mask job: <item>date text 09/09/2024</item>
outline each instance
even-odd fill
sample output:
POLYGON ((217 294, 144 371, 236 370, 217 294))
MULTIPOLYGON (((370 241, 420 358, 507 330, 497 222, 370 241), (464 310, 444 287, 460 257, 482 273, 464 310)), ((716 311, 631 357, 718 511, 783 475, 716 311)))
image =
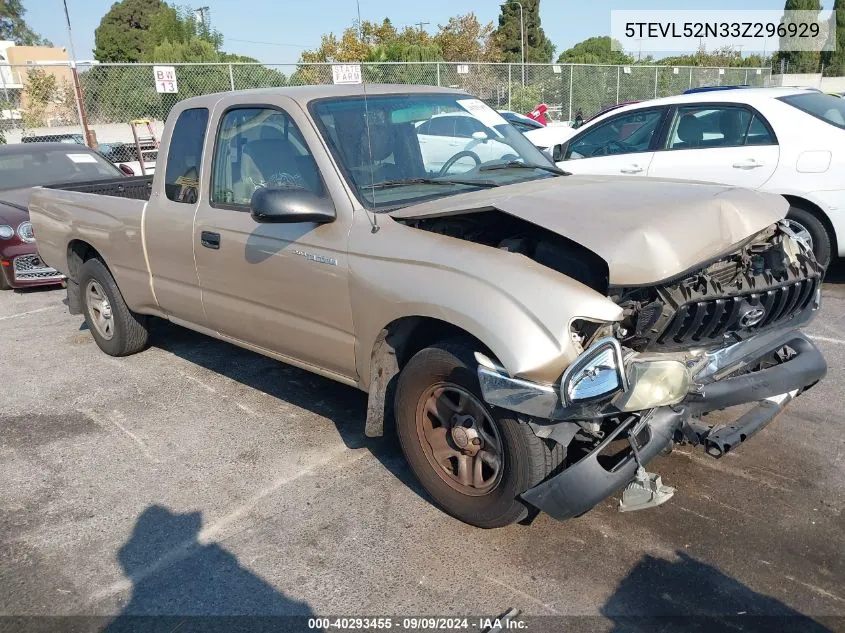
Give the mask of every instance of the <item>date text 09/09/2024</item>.
POLYGON ((413 631, 472 630, 483 631, 528 630, 526 621, 504 617, 500 618, 486 617, 469 618, 465 617, 405 617, 401 618, 391 617, 327 617, 321 618, 308 618, 308 629, 335 630, 390 630, 413 631))

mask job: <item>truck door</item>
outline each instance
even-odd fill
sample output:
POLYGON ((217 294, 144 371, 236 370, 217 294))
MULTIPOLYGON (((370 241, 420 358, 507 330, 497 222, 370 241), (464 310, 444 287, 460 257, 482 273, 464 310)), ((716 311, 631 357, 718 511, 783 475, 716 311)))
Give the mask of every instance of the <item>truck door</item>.
MULTIPOLYGON (((284 98, 285 108, 269 105, 244 105, 241 99, 222 100, 215 111, 216 138, 211 151, 212 163, 206 167, 209 195, 201 197, 194 228, 194 249, 206 316, 210 327, 231 338, 299 362, 350 378, 356 375, 346 247, 351 221, 351 208, 338 209, 335 222, 257 223, 250 214, 251 195, 260 187, 303 190, 331 199, 303 130, 310 130, 313 146, 318 144, 313 127, 296 104, 284 98)), ((322 159, 329 169, 328 159, 323 150, 322 159)))
POLYGON ((166 134, 161 156, 166 156, 165 168, 154 177, 156 185, 163 176, 164 186, 155 189, 146 208, 144 222, 144 239, 155 297, 161 308, 173 321, 200 326, 204 325, 201 295, 192 249, 194 217, 197 208, 199 177, 209 115, 208 108, 188 108, 179 113, 170 135, 166 134))

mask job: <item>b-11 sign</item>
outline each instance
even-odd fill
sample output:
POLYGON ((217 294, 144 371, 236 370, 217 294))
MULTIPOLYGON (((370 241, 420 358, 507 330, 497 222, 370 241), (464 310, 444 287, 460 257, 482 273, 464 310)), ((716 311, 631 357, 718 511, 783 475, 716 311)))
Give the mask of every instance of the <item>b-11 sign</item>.
POLYGON ((153 66, 153 70, 156 89, 157 93, 178 93, 178 86, 176 76, 175 67, 171 66, 153 66))

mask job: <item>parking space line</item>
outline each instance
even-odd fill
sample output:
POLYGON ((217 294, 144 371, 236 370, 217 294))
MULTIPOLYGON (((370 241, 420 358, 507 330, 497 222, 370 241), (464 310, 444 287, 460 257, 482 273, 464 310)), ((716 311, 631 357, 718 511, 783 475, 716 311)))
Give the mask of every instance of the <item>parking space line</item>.
POLYGON ((106 419, 95 412, 90 410, 78 410, 89 417, 101 426, 105 427, 112 425, 133 441, 146 458, 155 463, 159 463, 159 461, 149 450, 143 441, 131 431, 115 419, 113 417, 122 415, 116 411, 112 412, 112 417, 106 419))
POLYGON ((783 577, 808 589, 819 595, 841 602, 845 603, 845 599, 822 588, 797 579, 789 575, 784 575, 783 577))
POLYGON ((312 474, 323 466, 327 466, 336 461, 335 470, 351 465, 370 453, 366 449, 352 450, 343 446, 328 453, 324 453, 323 457, 301 468, 294 473, 277 479, 258 491, 238 507, 226 515, 214 521, 200 531, 195 539, 184 541, 165 553, 149 565, 131 573, 127 578, 118 581, 90 595, 86 602, 95 603, 121 592, 130 590, 133 586, 177 561, 191 555, 197 545, 205 545, 223 540, 224 533, 229 526, 245 517, 264 499, 284 487, 312 474), (346 459, 337 460, 345 455, 346 459))
POLYGON ((199 379, 180 371, 179 373, 186 379, 196 384, 197 384, 211 393, 217 393, 217 390, 213 387, 204 382, 199 379))
POLYGON ((544 608, 548 611, 555 615, 561 615, 561 613, 548 604, 518 588, 512 586, 498 579, 491 577, 486 577, 485 575, 484 580, 502 587, 525 599, 526 599, 544 608))
POLYGON ((830 343, 837 344, 841 344, 839 345, 845 344, 845 340, 841 339, 827 337, 814 335, 807 335, 811 340, 830 343))
POLYGON ((0 321, 12 319, 30 315, 54 309, 59 306, 52 305, 45 307, 36 309, 16 314, 4 316, 0 316, 0 321))

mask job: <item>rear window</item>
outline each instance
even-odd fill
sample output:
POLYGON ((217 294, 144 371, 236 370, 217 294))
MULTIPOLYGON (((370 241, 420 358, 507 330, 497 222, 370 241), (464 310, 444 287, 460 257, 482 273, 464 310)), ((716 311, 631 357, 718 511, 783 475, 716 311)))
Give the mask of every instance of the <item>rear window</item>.
POLYGON ((841 129, 845 129, 845 100, 822 93, 812 92, 780 97, 780 100, 794 107, 841 129))
POLYGON ((171 137, 165 173, 165 192, 168 199, 178 202, 194 204, 198 198, 200 169, 202 153, 209 113, 207 108, 192 108, 183 111, 175 123, 171 137))
POLYGON ((66 183, 122 177, 123 173, 98 154, 83 147, 68 145, 68 149, 46 149, 38 144, 34 144, 25 150, 0 155, 0 190, 16 189, 37 186, 45 186, 66 183))

